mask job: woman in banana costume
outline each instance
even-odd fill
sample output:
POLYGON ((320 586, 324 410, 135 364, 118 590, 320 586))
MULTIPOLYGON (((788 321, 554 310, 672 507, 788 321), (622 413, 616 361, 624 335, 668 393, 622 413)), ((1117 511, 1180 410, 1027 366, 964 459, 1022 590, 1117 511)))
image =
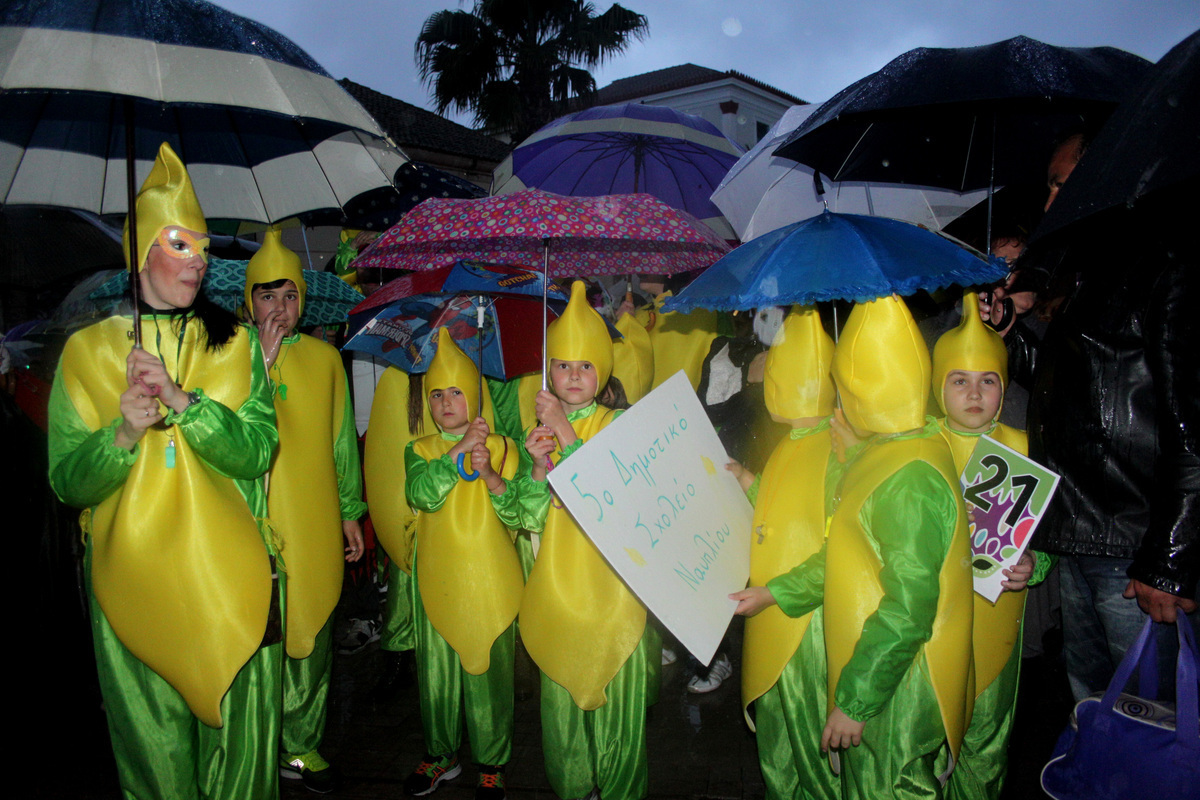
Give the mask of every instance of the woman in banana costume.
POLYGON ((258 329, 273 390, 280 444, 270 472, 268 502, 269 517, 281 545, 281 561, 288 578, 288 613, 286 624, 280 771, 286 777, 302 780, 313 791, 330 792, 336 785, 335 773, 317 750, 323 739, 331 673, 333 612, 341 593, 345 560, 356 561, 364 551, 359 520, 365 513, 356 433, 347 377, 339 352, 328 344, 295 330, 303 313, 307 286, 298 256, 283 245, 280 230, 270 230, 246 269, 245 306, 258 329))
POLYGON ((820 735, 825 722, 826 700, 825 641, 822 604, 824 585, 825 532, 832 496, 844 469, 831 449, 830 420, 836 400, 830 369, 835 346, 822 327, 816 308, 796 308, 789 313, 768 352, 764 380, 765 401, 772 418, 792 425, 792 433, 776 446, 760 479, 755 480, 735 463, 731 465, 756 505, 751 538, 750 587, 730 596, 739 603, 736 613, 747 615, 743 648, 742 673, 743 708, 755 703, 755 723, 760 762, 769 800, 834 800, 841 795, 836 778, 820 752, 820 735))
POLYGON ((957 756, 975 694, 971 658, 972 582, 965 510, 952 457, 935 420, 924 415, 930 377, 929 352, 904 303, 894 296, 855 305, 834 354, 832 370, 848 424, 866 441, 844 475, 827 542, 824 613, 830 711, 822 737, 822 749, 840 750, 841 790, 846 798, 941 797, 941 781, 957 756))
POLYGON ((266 471, 277 442, 274 410, 257 334, 198 295, 207 262, 207 226, 183 164, 165 143, 137 197, 137 251, 132 278, 142 286, 142 349, 133 349, 128 316, 114 316, 75 333, 66 345, 51 394, 49 435, 51 484, 63 502, 86 509, 81 518, 86 544, 85 564, 98 671, 121 785, 127 798, 255 798, 276 796, 281 649, 279 590, 272 576, 275 544, 265 530, 266 500, 260 476, 266 471))

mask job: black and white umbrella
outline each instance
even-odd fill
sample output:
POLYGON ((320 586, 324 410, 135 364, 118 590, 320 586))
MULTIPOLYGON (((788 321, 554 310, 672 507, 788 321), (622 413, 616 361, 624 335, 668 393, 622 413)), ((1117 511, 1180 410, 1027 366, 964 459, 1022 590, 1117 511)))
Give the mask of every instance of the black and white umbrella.
POLYGON ((202 207, 209 218, 269 223, 296 216, 340 210, 357 194, 392 185, 392 175, 408 160, 388 140, 376 121, 305 52, 272 29, 201 0, 3 0, 0 4, 0 205, 46 205, 87 210, 104 216, 127 212, 126 161, 131 149, 137 186, 145 179, 160 144, 168 141, 186 163, 202 207))

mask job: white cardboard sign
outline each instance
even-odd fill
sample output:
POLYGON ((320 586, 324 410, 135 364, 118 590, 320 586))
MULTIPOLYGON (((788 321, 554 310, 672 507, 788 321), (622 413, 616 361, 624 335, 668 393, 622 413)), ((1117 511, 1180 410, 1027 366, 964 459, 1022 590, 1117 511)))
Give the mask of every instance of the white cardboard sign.
POLYGON ((987 436, 981 436, 960 478, 966 501, 972 509, 969 527, 975 591, 993 604, 1003 591, 1003 569, 1014 566, 1028 547, 1031 536, 1047 510, 1058 485, 1059 476, 1016 451, 987 436))
POLYGON ((724 468, 729 458, 685 374, 680 370, 550 472, 549 481, 556 494, 626 584, 699 661, 710 663, 737 606, 727 595, 745 588, 749 574, 749 547, 753 509, 733 475, 724 468))

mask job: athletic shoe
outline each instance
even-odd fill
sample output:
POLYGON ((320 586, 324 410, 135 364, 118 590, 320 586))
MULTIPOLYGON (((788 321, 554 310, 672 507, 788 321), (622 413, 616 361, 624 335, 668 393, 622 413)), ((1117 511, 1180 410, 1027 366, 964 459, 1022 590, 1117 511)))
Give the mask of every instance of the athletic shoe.
POLYGON ((661 652, 661 664, 665 666, 673 664, 677 661, 677 656, 673 649, 664 647, 661 652))
POLYGON ((503 800, 505 796, 505 778, 503 765, 480 765, 480 769, 477 786, 475 793, 475 800, 503 800))
POLYGON ((282 755, 280 761, 280 774, 283 778, 302 781, 304 787, 313 792, 324 794, 334 791, 337 786, 337 774, 330 764, 315 750, 308 753, 299 755, 282 755))
POLYGON ((713 691, 720 687, 724 681, 732 675, 733 669, 727 655, 721 653, 710 667, 707 677, 693 676, 687 684, 687 691, 694 694, 701 694, 713 691))
POLYGON ((347 632, 338 642, 337 653, 345 655, 353 654, 361 651, 371 643, 379 640, 380 636, 379 632, 380 626, 379 621, 372 619, 359 619, 355 618, 350 620, 351 624, 347 632))
POLYGON ((439 757, 428 755, 404 781, 403 788, 405 794, 412 796, 423 796, 433 793, 443 781, 451 780, 461 775, 461 766, 455 754, 447 754, 439 757))

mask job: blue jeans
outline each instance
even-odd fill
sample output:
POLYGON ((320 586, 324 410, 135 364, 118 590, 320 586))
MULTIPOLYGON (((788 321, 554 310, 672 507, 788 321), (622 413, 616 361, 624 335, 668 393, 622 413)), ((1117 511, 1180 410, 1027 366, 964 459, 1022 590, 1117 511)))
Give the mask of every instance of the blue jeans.
MULTIPOLYGON (((1133 560, 1099 556, 1063 556, 1059 563, 1061 574, 1061 597, 1064 641, 1063 650, 1071 689, 1076 701, 1107 688, 1117 667, 1138 636, 1147 617, 1134 599, 1126 599, 1122 595, 1129 582, 1126 572, 1133 560)), ((1173 697, 1172 691, 1178 643, 1175 625, 1155 624, 1153 628, 1158 642, 1159 680, 1166 697, 1173 697)), ((1195 625, 1195 614, 1189 617, 1195 625)))

